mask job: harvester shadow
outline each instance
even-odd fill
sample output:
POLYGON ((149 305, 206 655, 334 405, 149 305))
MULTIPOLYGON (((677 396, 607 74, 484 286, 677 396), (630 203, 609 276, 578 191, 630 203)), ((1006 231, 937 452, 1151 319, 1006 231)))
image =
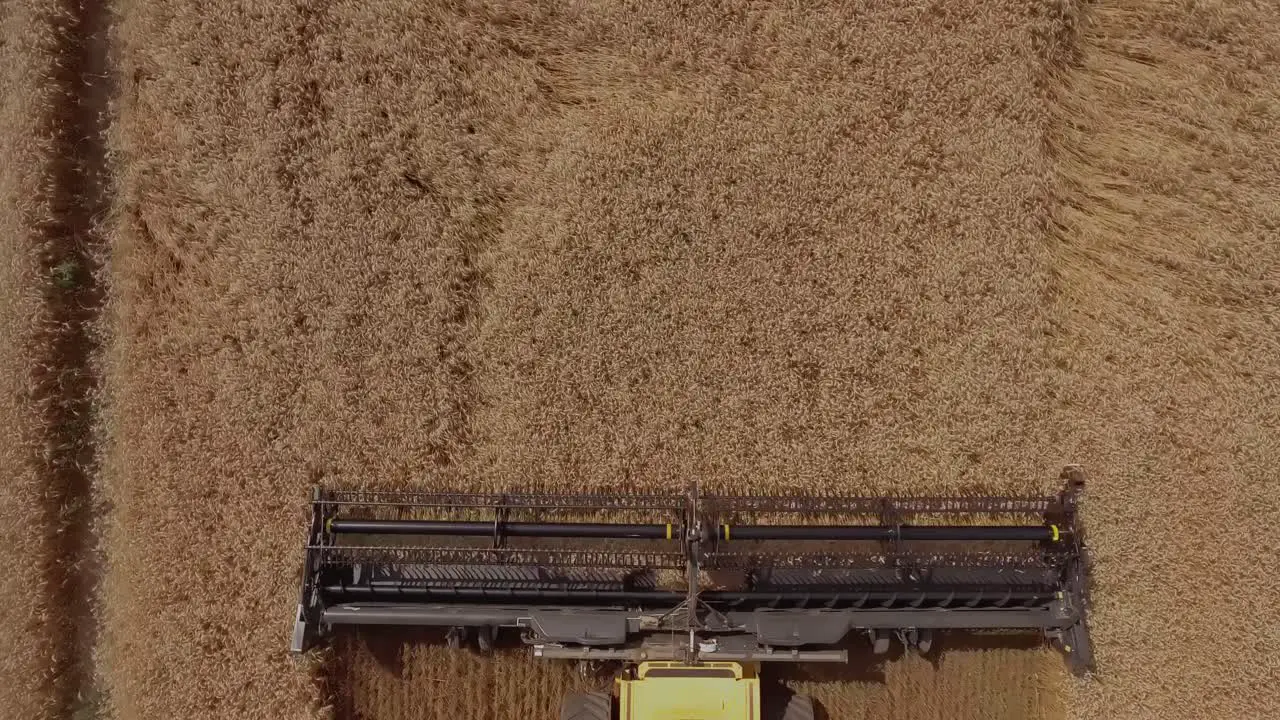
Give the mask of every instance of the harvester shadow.
MULTIPOLYGON (((397 628, 362 628, 352 634, 368 655, 384 673, 400 679, 405 677, 406 658, 411 648, 419 646, 446 646, 446 637, 444 628, 397 628)), ((465 649, 459 649, 458 652, 470 652, 465 649)))
MULTIPOLYGON (((886 654, 876 655, 867 643, 852 635, 842 643, 829 648, 848 652, 848 663, 814 663, 803 665, 780 663, 771 665, 771 676, 785 681, 882 683, 886 681, 885 668, 890 664, 900 660, 908 653, 900 643, 893 643, 886 654)), ((383 672, 396 677, 403 677, 406 653, 410 647, 432 645, 447 645, 445 629, 441 628, 386 628, 368 627, 345 631, 334 643, 358 643, 383 672)), ((1045 641, 1036 635, 1008 633, 984 633, 954 631, 937 634, 929 652, 921 656, 937 669, 947 653, 1001 649, 1010 650, 1034 650, 1045 646, 1045 641)), ((494 649, 519 651, 528 647, 515 633, 501 633, 495 640, 494 649)), ((480 653, 473 647, 464 647, 457 652, 480 653)))
POLYGON ((903 655, 902 647, 894 647, 885 655, 875 655, 868 644, 851 636, 841 643, 829 649, 844 650, 848 656, 848 663, 814 663, 801 665, 786 663, 778 663, 770 666, 768 675, 770 679, 788 683, 800 681, 818 683, 882 683, 886 681, 885 664, 898 659, 903 655))
POLYGON ((936 636, 933 648, 926 657, 935 656, 947 651, 968 651, 1004 649, 1009 650, 1035 650, 1046 646, 1046 642, 1041 636, 1029 633, 999 632, 987 632, 983 633, 958 631, 952 631, 936 636))
POLYGON ((1011 650, 1030 651, 1048 646, 1042 637, 1033 634, 1001 632, 974 632, 952 631, 937 635, 930 651, 922 656, 937 670, 948 653, 996 650, 1011 650))
POLYGON ((328 657, 321 678, 325 696, 331 699, 334 720, 372 720, 375 716, 357 700, 364 694, 359 689, 368 682, 370 665, 377 668, 377 673, 400 681, 411 680, 411 673, 405 673, 414 647, 430 645, 444 646, 446 642, 444 630, 435 628, 370 627, 337 630, 331 637, 328 657))
MULTIPOLYGON (((886 667, 916 652, 909 651, 900 643, 892 643, 888 652, 877 656, 869 644, 852 636, 831 649, 847 651, 848 663, 816 663, 804 665, 779 664, 771 671, 771 677, 787 682, 800 681, 818 683, 886 683, 886 667)), ((1045 646, 1045 641, 1038 636, 1025 634, 952 631, 937 634, 929 651, 919 655, 937 670, 949 653, 1002 649, 1009 650, 1034 650, 1045 646)))

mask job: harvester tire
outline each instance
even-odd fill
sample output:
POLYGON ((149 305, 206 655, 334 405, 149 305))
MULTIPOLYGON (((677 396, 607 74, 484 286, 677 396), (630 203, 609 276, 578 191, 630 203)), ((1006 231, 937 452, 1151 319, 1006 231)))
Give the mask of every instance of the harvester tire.
POLYGON ((586 692, 569 694, 563 699, 561 707, 560 720, 611 720, 612 714, 612 698, 610 694, 602 692, 586 692))
POLYGON ((798 694, 790 694, 785 697, 785 702, 779 702, 771 708, 766 707, 763 720, 815 720, 815 711, 813 701, 810 696, 798 694))

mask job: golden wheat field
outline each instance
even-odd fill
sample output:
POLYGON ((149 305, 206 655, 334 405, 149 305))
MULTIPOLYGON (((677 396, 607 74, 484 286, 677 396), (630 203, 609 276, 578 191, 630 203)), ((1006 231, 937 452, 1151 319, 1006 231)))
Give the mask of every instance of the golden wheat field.
POLYGON ((507 650, 490 659, 413 637, 347 633, 303 660, 287 654, 311 486, 399 489, 674 489, 695 478, 713 489, 887 493, 1047 491, 1067 461, 1091 472, 1084 512, 1094 559, 1091 620, 1099 671, 1080 681, 1043 645, 950 636, 934 656, 780 672, 776 679, 815 695, 828 718, 1262 718, 1280 712, 1280 590, 1272 578, 1280 500, 1280 9, 1269 3, 1180 0, 870 0, 791 2, 382 0, 279 3, 117 0, 106 5, 5 0, 2 39, 0 363, 4 376, 0 535, 12 555, 0 617, 15 642, 0 658, 0 718, 554 718, 561 695, 587 682, 569 668, 507 650))

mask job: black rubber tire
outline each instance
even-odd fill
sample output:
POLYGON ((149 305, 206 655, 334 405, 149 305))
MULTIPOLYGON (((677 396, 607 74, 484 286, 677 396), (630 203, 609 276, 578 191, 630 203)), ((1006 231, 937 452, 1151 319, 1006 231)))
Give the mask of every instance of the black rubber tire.
POLYGON ((766 707, 763 716, 765 720, 815 720, 815 711, 813 701, 810 696, 798 694, 789 694, 782 698, 778 698, 778 701, 766 707))
POLYGON ((560 716, 560 720, 612 720, 612 698, 610 694, 602 692, 586 692, 567 695, 562 702, 560 716))

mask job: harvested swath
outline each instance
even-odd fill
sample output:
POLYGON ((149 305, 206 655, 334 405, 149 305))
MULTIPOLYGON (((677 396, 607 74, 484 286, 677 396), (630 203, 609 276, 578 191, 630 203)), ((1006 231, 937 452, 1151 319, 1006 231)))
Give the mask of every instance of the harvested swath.
POLYGON ((1059 420, 1048 440, 1088 461, 1095 472, 1086 511, 1096 563, 1093 624, 1103 682, 1080 686, 1070 704, 1079 717, 1268 717, 1280 712, 1280 695, 1274 690, 1280 644, 1280 591, 1273 570, 1280 552, 1274 529, 1280 522, 1276 468, 1280 466, 1280 442, 1273 430, 1280 421, 1280 164, 1280 10, 1274 3, 1166 2, 1158 0, 1104 0, 1083 6, 1079 64, 1062 78, 1055 146, 1062 197, 1054 215, 1057 303, 1061 318, 1052 351, 1063 377, 1053 390, 1059 420))
MULTIPOLYGON (((944 652, 927 658, 908 656, 890 662, 855 654, 848 666, 771 667, 763 691, 768 695, 778 692, 773 682, 781 680, 795 691, 810 694, 831 718, 920 718, 924 720, 975 720, 991 718, 1060 718, 1065 694, 1060 657, 1032 643, 977 636, 951 637, 944 652)), ((444 649, 430 634, 412 633, 403 643, 386 636, 343 634, 335 644, 333 659, 326 666, 326 680, 341 691, 334 708, 338 717, 412 718, 419 717, 499 718, 504 717, 554 718, 560 700, 566 693, 586 689, 608 690, 609 677, 582 678, 568 664, 531 663, 525 651, 502 651, 491 657, 444 649)))

